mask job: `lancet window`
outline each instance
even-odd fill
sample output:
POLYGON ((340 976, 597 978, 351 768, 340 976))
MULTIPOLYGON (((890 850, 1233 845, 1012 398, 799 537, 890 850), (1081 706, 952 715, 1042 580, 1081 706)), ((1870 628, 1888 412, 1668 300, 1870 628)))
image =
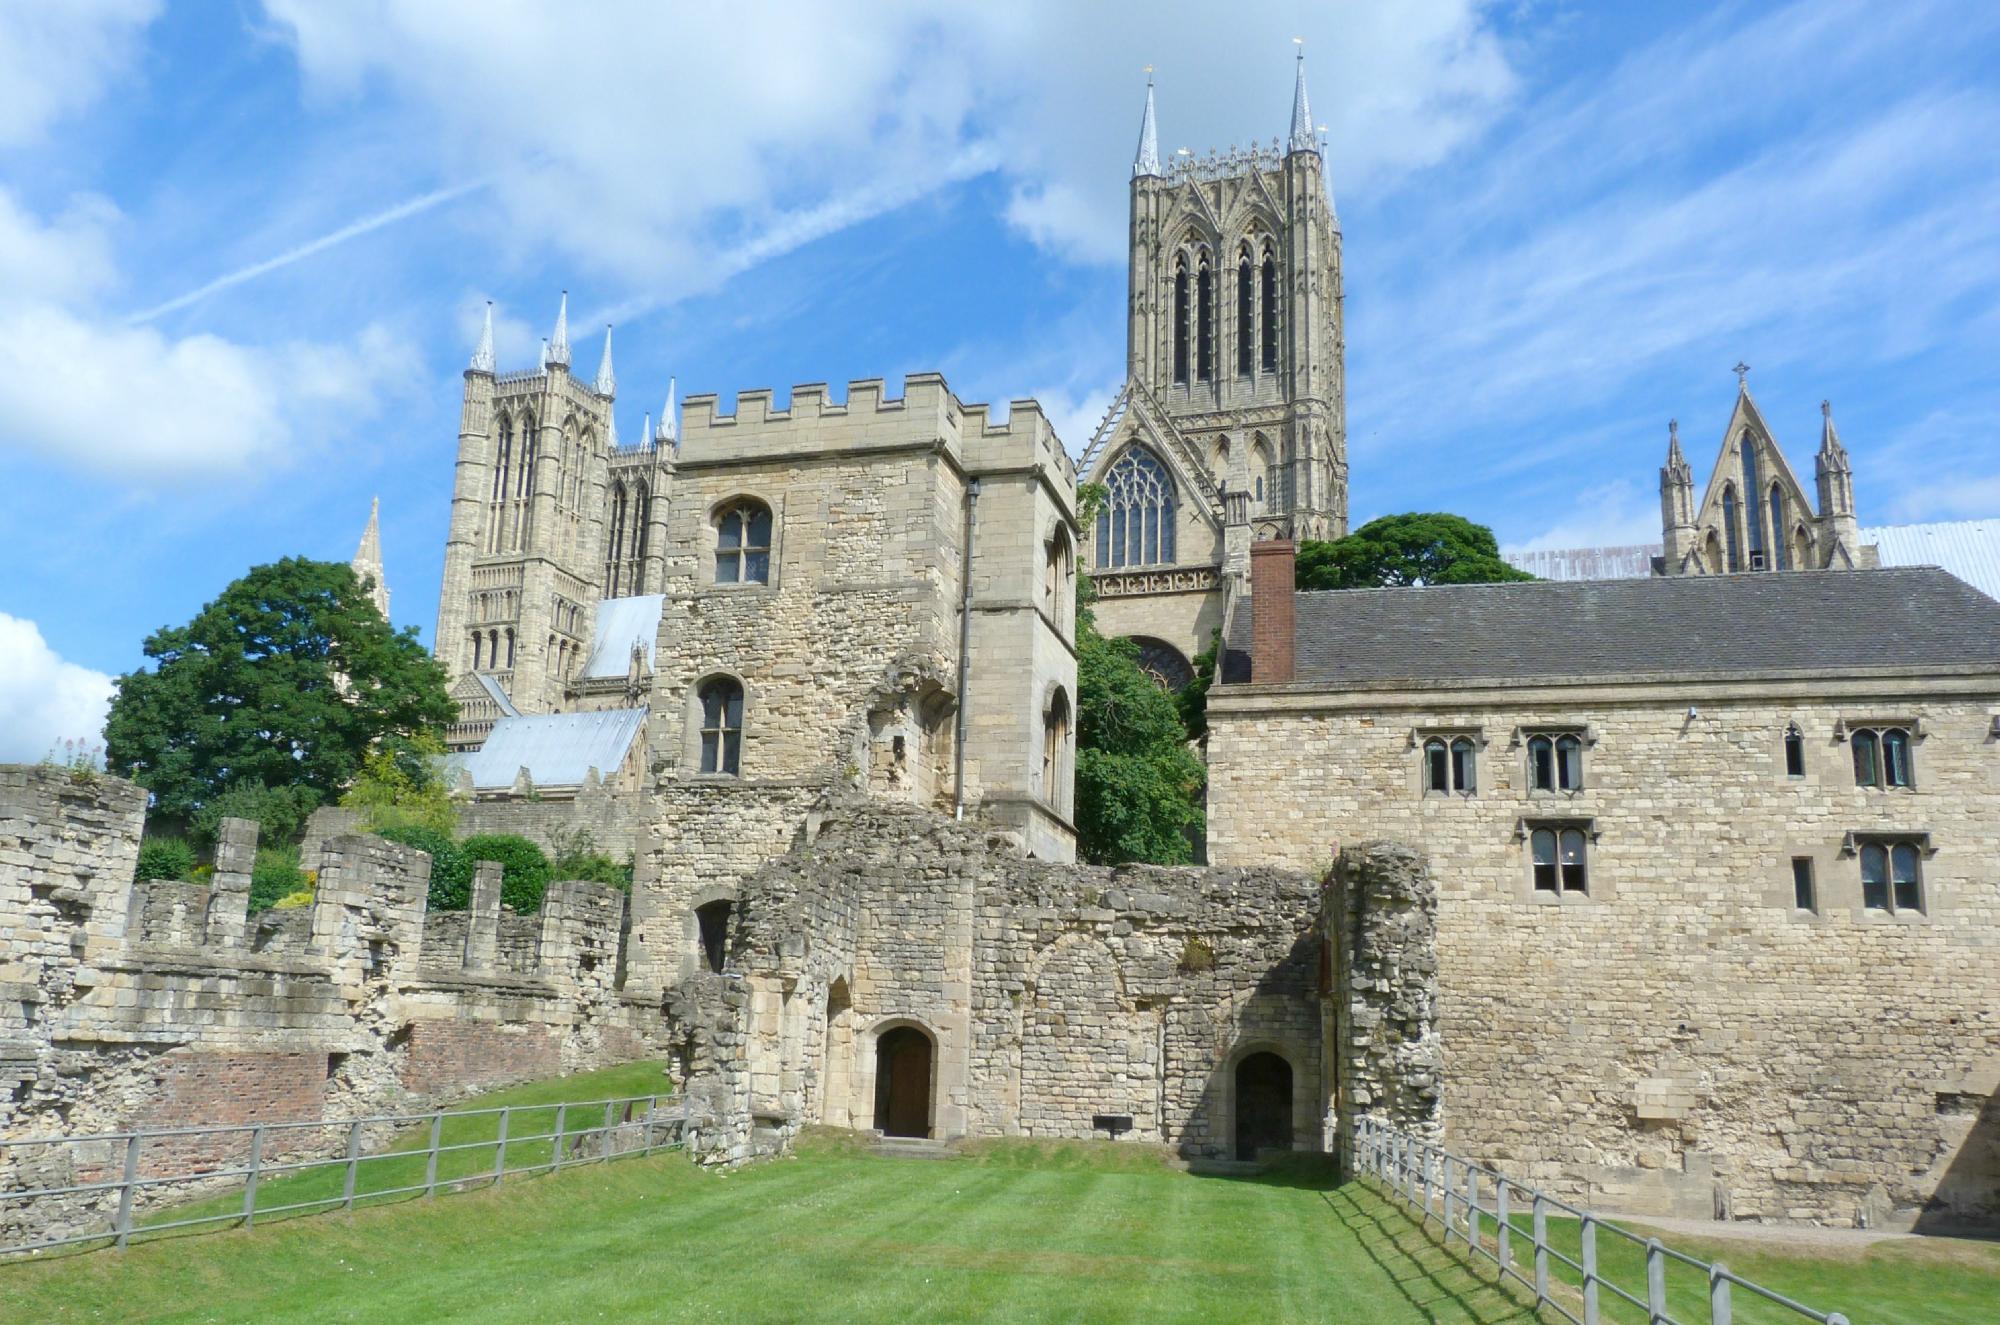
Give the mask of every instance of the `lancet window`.
POLYGON ((1255 348, 1255 324, 1253 290, 1253 268, 1249 249, 1246 244, 1240 251, 1237 272, 1237 306, 1236 327, 1237 371, 1239 376, 1248 377, 1252 373, 1255 348))
POLYGON ((1136 565, 1170 564, 1175 561, 1175 486, 1166 466, 1151 451, 1133 446, 1114 463, 1106 475, 1107 498, 1097 520, 1097 568, 1104 569, 1136 565))
POLYGON ((1265 371, 1276 371, 1278 355, 1278 323, 1276 263, 1274 254, 1267 248, 1263 259, 1261 276, 1262 342, 1262 366, 1265 371))

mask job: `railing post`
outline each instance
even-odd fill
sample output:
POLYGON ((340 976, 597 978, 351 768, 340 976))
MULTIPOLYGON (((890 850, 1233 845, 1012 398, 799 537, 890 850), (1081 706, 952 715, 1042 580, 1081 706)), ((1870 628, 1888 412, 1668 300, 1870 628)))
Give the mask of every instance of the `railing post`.
POLYGON ((1582 1288, 1584 1303, 1584 1325, 1599 1325, 1599 1297, 1596 1248, 1596 1224, 1594 1219, 1587 1214, 1582 1217, 1580 1231, 1581 1236, 1582 1288))
POLYGON ((351 1211, 354 1206, 361 1134, 361 1122, 357 1119, 349 1123, 346 1151, 346 1164, 343 1187, 343 1209, 351 1211))
POLYGON ((1447 1152, 1442 1159, 1439 1176, 1439 1187, 1443 1233, 1443 1242, 1448 1246, 1452 1233, 1452 1208, 1454 1193, 1453 1170, 1453 1157, 1447 1152))
POLYGON ((141 1139, 136 1131, 127 1138, 125 1151, 122 1182, 115 1226, 117 1248, 128 1246, 131 1232, 141 1139))
POLYGON ((1477 1199, 1478 1191, 1478 1170, 1472 1163, 1467 1163, 1466 1204, 1467 1234, 1469 1248, 1476 1252, 1481 1248, 1480 1231, 1480 1213, 1477 1199))
POLYGON ((1423 1171, 1423 1203, 1421 1220, 1426 1221, 1431 1216, 1433 1203, 1432 1192, 1436 1163, 1435 1156, 1427 1147, 1424 1152, 1423 1171))
POLYGON ((552 1140, 553 1154, 553 1171, 559 1171, 562 1166, 564 1157, 564 1137, 567 1103, 558 1103, 552 1140))
POLYGON ((1649 1238, 1646 1245, 1647 1292, 1648 1300, 1648 1325, 1659 1325, 1668 1319, 1666 1297, 1666 1272, 1664 1248, 1658 1238, 1649 1238))
POLYGON ((605 1106, 605 1111, 600 1162, 608 1162, 611 1155, 613 1129, 616 1118, 616 1101, 608 1100, 605 1106))
POLYGON ((503 1107, 500 1112, 493 1181, 496 1186, 503 1180, 506 1171, 505 1162, 511 1107, 503 1107))
POLYGON ((1534 1276, 1538 1309, 1548 1301, 1549 1273, 1549 1251, 1547 1233, 1547 1213, 1545 1197, 1537 1190, 1532 1197, 1532 1209, 1534 1276))
POLYGON ((1731 1283, 1727 1275, 1726 1266, 1719 1261, 1709 1266, 1709 1279, 1710 1317, 1711 1325, 1732 1325, 1731 1283))
POLYGON ((429 1132, 424 1195, 427 1198, 435 1196, 441 1135, 442 1110, 434 1111, 429 1132))
POLYGON ((646 1109, 642 1122, 643 1123, 641 1155, 649 1155, 653 1147, 654 1124, 653 1117, 657 1107, 657 1095, 648 1097, 646 1109))
POLYGON ((1503 1176, 1496 1176, 1496 1258, 1503 1271, 1511 1262, 1511 1234, 1508 1189, 1508 1180, 1503 1176))
POLYGON ((256 1125, 252 1131, 251 1148, 244 1199, 243 1215, 244 1227, 253 1227, 256 1192, 258 1187, 262 1156, 264 1129, 262 1125, 256 1125))

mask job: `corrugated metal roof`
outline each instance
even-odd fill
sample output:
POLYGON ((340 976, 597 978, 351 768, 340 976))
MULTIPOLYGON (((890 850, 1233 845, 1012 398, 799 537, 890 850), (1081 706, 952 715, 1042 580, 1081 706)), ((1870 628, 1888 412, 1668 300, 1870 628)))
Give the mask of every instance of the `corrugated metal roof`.
MULTIPOLYGON (((2000 668, 2000 604, 1939 569, 1901 568, 1677 577, 1564 583, 1551 581, 1299 593, 1295 599, 1297 680, 1326 683, 1454 679, 1623 676, 1661 673, 1970 665, 2000 668)), ((1231 626, 1231 662, 1224 679, 1237 681, 1252 638, 1253 604, 1240 604, 1231 626)))
POLYGON ((1861 545, 1877 544, 1883 566, 1937 565, 1992 598, 2000 599, 2000 519, 1989 519, 1871 527, 1858 530, 1861 545))
POLYGON ((1663 554, 1663 544, 1647 544, 1567 549, 1503 550, 1502 557, 1509 564, 1545 580, 1575 581, 1644 578, 1653 574, 1652 561, 1663 554))
POLYGON ((518 716, 518 711, 496 678, 485 673, 475 673, 474 677, 477 682, 494 701, 503 716, 518 716))
POLYGON ((644 708, 566 714, 537 714, 499 718, 479 750, 453 755, 448 766, 454 781, 462 771, 469 772, 477 790, 511 787, 520 768, 526 767, 536 786, 569 786, 583 783, 591 767, 606 778, 621 767, 648 714, 644 708))
POLYGON ((585 664, 583 674, 586 679, 626 676, 629 667, 631 650, 635 643, 642 648, 648 669, 653 668, 656 643, 664 595, 641 595, 601 600, 597 607, 592 651, 585 664))

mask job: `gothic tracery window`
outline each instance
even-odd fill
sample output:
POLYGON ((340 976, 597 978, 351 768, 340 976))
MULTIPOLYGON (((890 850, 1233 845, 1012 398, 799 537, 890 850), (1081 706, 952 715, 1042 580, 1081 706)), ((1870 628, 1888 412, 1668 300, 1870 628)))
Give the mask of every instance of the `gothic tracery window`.
POLYGON ((1277 323, 1277 284, 1275 256, 1267 248, 1262 265, 1261 307, 1262 311, 1262 365, 1265 371, 1275 371, 1277 367, 1278 330, 1277 323))
POLYGON ((1199 257, 1197 276, 1197 377, 1202 381, 1212 381, 1214 376, 1214 283, 1208 255, 1205 250, 1199 257))
POLYGON ((1727 570, 1733 573, 1743 570, 1741 554, 1741 538, 1739 522, 1739 504, 1733 486, 1725 486, 1722 501, 1724 532, 1727 549, 1727 570))
POLYGON ((1053 695, 1045 715, 1042 770, 1042 789, 1045 802, 1060 813, 1063 809, 1064 769, 1070 726, 1070 715, 1067 695, 1058 688, 1053 695))
POLYGON ((1907 788, 1913 785, 1910 730, 1900 726, 1851 730, 1849 737, 1857 787, 1907 788))
POLYGON ((1178 384, 1187 384, 1189 371, 1189 350, 1188 339, 1190 314, 1189 281, 1185 256, 1176 257, 1173 285, 1173 381, 1178 384))
POLYGON ((1744 482, 1744 501, 1749 553, 1749 569, 1761 570, 1766 568, 1763 513, 1756 498, 1761 488, 1755 447, 1747 432, 1740 441, 1741 459, 1744 482))
POLYGON ((1791 563, 1788 554, 1783 495, 1780 485, 1775 482, 1770 486, 1769 497, 1770 526, 1772 533, 1772 548, 1777 569, 1781 571, 1791 569, 1791 563))
POLYGON ((1922 890, 1920 852, 1914 841, 1869 841, 1859 848, 1859 856, 1864 908, 1889 912, 1914 912, 1922 910, 1922 890))
POLYGON ((1097 568, 1105 569, 1134 565, 1171 564, 1175 559, 1175 485, 1164 464, 1152 452, 1137 446, 1128 449, 1110 468, 1106 476, 1107 497, 1097 519, 1097 568))
POLYGON ((1236 318, 1237 370, 1239 376, 1248 377, 1252 374, 1255 336, 1252 265, 1249 249, 1246 244, 1240 251, 1237 272, 1237 314, 1236 318))
POLYGON ((710 679, 699 690, 701 751, 700 772, 710 774, 739 775, 744 705, 744 693, 741 684, 732 678, 724 676, 710 679))
POLYGON ((1531 788, 1536 791, 1553 792, 1575 792, 1583 787, 1583 744, 1581 738, 1572 732, 1559 735, 1537 734, 1531 737, 1527 744, 1531 788))
POLYGON ((754 499, 743 499, 723 509, 717 520, 717 544, 714 581, 719 584, 747 583, 768 584, 773 523, 770 509, 754 499))
POLYGON ((1586 894, 1588 890, 1586 834, 1579 827, 1551 827, 1535 828, 1530 836, 1534 888, 1538 891, 1560 895, 1566 893, 1586 894))

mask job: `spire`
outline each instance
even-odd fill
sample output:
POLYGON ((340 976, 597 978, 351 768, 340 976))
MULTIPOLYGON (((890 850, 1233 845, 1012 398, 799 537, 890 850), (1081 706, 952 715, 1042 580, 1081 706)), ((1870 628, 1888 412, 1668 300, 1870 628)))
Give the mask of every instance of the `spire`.
POLYGON ((563 290, 553 335, 550 339, 545 357, 545 366, 551 364, 568 367, 570 360, 570 350, 567 321, 567 291, 563 290))
POLYGON ((386 586, 381 556, 379 532, 379 496, 372 500, 369 518, 350 566, 358 579, 362 581, 370 599, 387 621, 389 612, 389 593, 386 586))
POLYGON ((1148 66, 1148 81, 1139 142, 1133 166, 1133 177, 1158 176, 1162 174, 1159 160, 1151 66, 1148 66))
POLYGON ((676 412, 677 378, 670 377, 669 389, 658 426, 655 434, 656 440, 675 444, 677 440, 676 412))
POLYGON ((650 448, 654 443, 654 439, 650 411, 642 417, 642 426, 639 445, 643 448, 650 448))
POLYGON ((1288 150, 1293 152, 1318 150, 1310 112, 1306 84, 1303 47, 1303 39, 1295 39, 1299 45, 1296 67, 1295 93, 1288 150))
POLYGON ((493 324, 492 301, 488 300, 485 307, 483 327, 480 338, 469 363, 469 370, 490 374, 495 371, 495 359, 493 343, 493 324))
POLYGON ((1683 472, 1691 472, 1678 439, 1678 419, 1669 419, 1669 446, 1667 468, 1677 474, 1683 472))
POLYGON ((1836 458, 1845 464, 1847 458, 1844 446, 1840 441, 1831 413, 1830 401, 1822 399, 1821 406, 1823 418, 1822 440, 1820 450, 1822 457, 1836 458))
POLYGON ((608 398, 615 396, 615 378, 612 362, 612 327, 607 323, 602 354, 593 387, 596 394, 608 398))

